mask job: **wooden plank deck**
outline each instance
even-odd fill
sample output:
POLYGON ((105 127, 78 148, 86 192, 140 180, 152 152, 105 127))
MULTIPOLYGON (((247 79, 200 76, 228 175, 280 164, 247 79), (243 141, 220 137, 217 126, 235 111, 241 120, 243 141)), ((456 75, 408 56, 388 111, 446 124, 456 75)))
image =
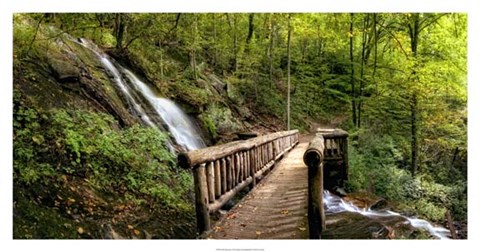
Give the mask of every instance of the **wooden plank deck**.
POLYGON ((303 161, 303 155, 308 146, 308 142, 299 143, 299 144, 288 153, 284 157, 271 172, 268 176, 261 181, 248 195, 239 202, 226 214, 217 221, 209 232, 205 234, 205 238, 210 239, 308 239, 307 200, 307 168, 303 161))

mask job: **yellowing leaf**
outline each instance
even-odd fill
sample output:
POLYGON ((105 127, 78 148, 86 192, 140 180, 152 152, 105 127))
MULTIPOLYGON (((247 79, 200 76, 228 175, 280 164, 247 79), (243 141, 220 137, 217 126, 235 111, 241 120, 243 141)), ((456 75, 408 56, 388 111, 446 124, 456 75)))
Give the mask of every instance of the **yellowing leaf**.
POLYGON ((133 229, 135 228, 131 225, 127 225, 128 229, 133 229))
POLYGON ((39 144, 43 143, 44 139, 43 136, 39 135, 35 135, 37 136, 33 136, 32 139, 34 143, 39 144))
POLYGON ((256 235, 261 235, 263 233, 260 231, 256 231, 256 233, 255 231, 256 235))
POLYGON ((80 226, 77 230, 77 231, 79 234, 83 234, 84 232, 83 228, 81 227, 80 226))
POLYGON ((140 233, 140 231, 135 229, 134 231, 133 231, 136 236, 138 236, 140 233))
POLYGON ((306 228, 304 227, 299 227, 299 230, 302 231, 306 231, 306 228))

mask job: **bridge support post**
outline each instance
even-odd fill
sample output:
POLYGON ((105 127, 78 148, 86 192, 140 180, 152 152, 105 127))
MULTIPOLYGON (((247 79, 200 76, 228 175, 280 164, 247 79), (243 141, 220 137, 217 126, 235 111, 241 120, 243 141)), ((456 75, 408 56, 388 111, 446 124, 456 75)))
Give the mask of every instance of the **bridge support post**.
POLYGON ((318 135, 313 139, 304 155, 304 161, 308 168, 308 216, 309 238, 312 239, 320 239, 322 231, 325 227, 325 215, 323 205, 323 170, 324 148, 324 138, 320 135, 318 135))
POLYGON ((193 168, 194 185, 195 193, 195 202, 197 222, 197 230, 199 234, 201 234, 206 231, 210 230, 210 221, 208 207, 208 201, 207 182, 205 164, 200 164, 193 168))

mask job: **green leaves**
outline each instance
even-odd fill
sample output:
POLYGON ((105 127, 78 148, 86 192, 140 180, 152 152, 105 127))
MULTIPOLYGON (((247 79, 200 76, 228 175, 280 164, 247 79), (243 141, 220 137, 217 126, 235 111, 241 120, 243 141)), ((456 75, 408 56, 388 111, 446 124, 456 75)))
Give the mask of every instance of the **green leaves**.
MULTIPOLYGON (((14 182, 19 183, 31 184, 36 183, 48 184, 63 174, 69 174, 75 176, 86 177, 93 187, 101 191, 116 193, 119 188, 125 188, 138 199, 147 197, 152 201, 172 208, 186 207, 185 199, 185 193, 191 190, 193 183, 186 171, 177 169, 174 155, 168 149, 166 145, 167 137, 164 133, 156 129, 137 125, 126 129, 118 130, 113 118, 109 115, 79 110, 57 110, 50 113, 40 113, 34 109, 19 105, 14 110, 14 182)), ((21 103, 16 99, 16 105, 21 103)))

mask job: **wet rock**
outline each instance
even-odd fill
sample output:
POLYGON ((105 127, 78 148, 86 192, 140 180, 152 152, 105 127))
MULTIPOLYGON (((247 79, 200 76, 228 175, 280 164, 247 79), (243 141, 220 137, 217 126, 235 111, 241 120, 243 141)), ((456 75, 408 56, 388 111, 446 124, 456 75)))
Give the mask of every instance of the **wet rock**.
POLYGON ((211 83, 214 88, 218 93, 222 95, 226 94, 227 89, 227 85, 218 79, 215 75, 212 74, 208 76, 212 82, 213 83, 211 83))
POLYGON ((379 199, 370 206, 370 209, 373 210, 383 210, 387 208, 388 207, 388 203, 385 199, 381 198, 379 199))
POLYGON ((322 239, 429 239, 430 235, 427 231, 414 228, 407 219, 401 216, 390 215, 388 216, 365 216, 359 213, 353 212, 340 212, 342 213, 328 214, 326 216, 326 228, 322 235, 322 239))
POLYGON ((333 190, 333 192, 337 195, 341 197, 347 196, 347 193, 343 188, 339 187, 334 187, 333 190))
POLYGON ((381 207, 383 206, 382 205, 387 203, 384 199, 378 196, 364 192, 354 192, 356 193, 351 193, 344 197, 344 200, 351 202, 351 203, 360 208, 368 209, 369 208, 373 210, 378 210, 385 209, 381 207), (373 207, 377 209, 375 209, 371 208, 373 207), (376 206, 374 205, 379 204, 376 206))
POLYGON ((326 218, 326 230, 322 234, 322 239, 387 239, 390 231, 383 225, 377 221, 368 218, 358 213, 350 212, 342 212, 336 214, 328 215, 326 218))
POLYGON ((48 63, 54 77, 57 81, 61 83, 72 82, 78 81, 80 76, 80 70, 69 62, 61 60, 51 58, 48 63))

